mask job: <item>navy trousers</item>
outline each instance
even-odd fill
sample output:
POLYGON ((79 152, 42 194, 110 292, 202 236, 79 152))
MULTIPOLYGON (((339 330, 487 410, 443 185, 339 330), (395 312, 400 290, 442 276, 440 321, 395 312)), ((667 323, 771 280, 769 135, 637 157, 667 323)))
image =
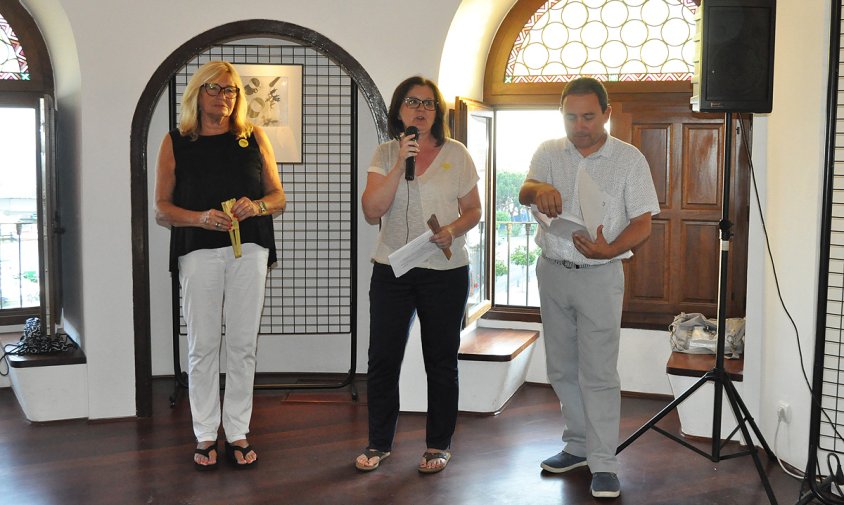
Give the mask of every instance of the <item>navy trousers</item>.
POLYGON ((427 379, 428 408, 426 430, 426 443, 429 448, 448 450, 456 425, 459 387, 457 359, 462 325, 468 295, 469 279, 468 265, 445 271, 417 268, 413 269, 399 278, 395 278, 391 266, 375 263, 370 285, 370 336, 367 389, 369 424, 369 447, 381 451, 391 450, 399 412, 399 375, 410 328, 417 313, 420 321, 422 350, 427 379))

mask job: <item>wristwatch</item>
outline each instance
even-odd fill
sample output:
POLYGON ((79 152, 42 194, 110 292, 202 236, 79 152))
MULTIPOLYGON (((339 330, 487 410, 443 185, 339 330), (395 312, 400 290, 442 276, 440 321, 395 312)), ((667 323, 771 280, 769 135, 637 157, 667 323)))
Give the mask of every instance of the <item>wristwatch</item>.
POLYGON ((257 200, 256 203, 258 204, 259 210, 259 215, 264 215, 268 214, 268 210, 266 204, 261 200, 257 200))

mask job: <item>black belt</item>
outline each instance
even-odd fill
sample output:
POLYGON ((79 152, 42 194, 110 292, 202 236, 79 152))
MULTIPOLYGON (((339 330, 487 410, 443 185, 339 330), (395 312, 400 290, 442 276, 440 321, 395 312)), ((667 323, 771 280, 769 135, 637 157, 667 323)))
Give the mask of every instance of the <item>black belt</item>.
POLYGON ((568 260, 561 260, 550 258, 543 254, 542 257, 546 260, 552 263, 563 267, 567 269, 582 269, 601 266, 606 264, 610 262, 595 264, 578 264, 568 260))

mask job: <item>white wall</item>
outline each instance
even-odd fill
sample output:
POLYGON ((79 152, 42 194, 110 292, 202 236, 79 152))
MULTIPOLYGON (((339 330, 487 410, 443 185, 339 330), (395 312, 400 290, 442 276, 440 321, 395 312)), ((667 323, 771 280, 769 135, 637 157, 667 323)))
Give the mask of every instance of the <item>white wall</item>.
MULTIPOLYGON (((830 3, 820 0, 796 1, 778 2, 776 41, 774 99, 773 111, 767 118, 767 143, 754 142, 768 162, 756 171, 765 173, 765 217, 783 299, 797 327, 804 367, 811 382, 813 357, 821 210, 825 131, 825 117, 830 3)), ((807 440, 809 428, 810 396, 800 366, 797 336, 778 299, 770 262, 763 258, 763 244, 756 244, 750 261, 766 264, 763 276, 756 272, 747 291, 763 295, 755 301, 760 309, 758 330, 760 346, 757 355, 761 357, 759 393, 759 420, 764 435, 773 448, 777 404, 781 399, 791 404, 794 418, 790 425, 781 428, 777 451, 787 462, 803 468, 807 460, 807 440)))
MULTIPOLYGON (((254 18, 270 18, 305 26, 336 42, 361 63, 387 99, 398 81, 412 74, 438 77, 449 101, 456 95, 480 98, 485 59, 494 31, 514 0, 431 0, 422 7, 408 0, 364 0, 355 2, 257 0, 235 10, 221 0, 170 2, 165 0, 96 2, 88 0, 23 0, 44 32, 55 65, 64 155, 60 163, 73 169, 64 180, 80 192, 67 211, 66 263, 70 302, 66 315, 68 324, 82 340, 88 357, 91 418, 134 416, 134 377, 129 182, 129 127, 138 98, 154 70, 180 44, 206 30, 232 21, 254 18), (470 29, 472 43, 461 43, 455 32, 470 29), (131 19, 132 23, 112 23, 116 19, 131 19)), ((766 218, 784 297, 800 329, 803 354, 808 366, 812 356, 819 214, 823 153, 825 84, 829 4, 820 0, 786 0, 778 3, 774 113, 757 118, 754 156, 766 218)), ((744 398, 772 446, 777 401, 790 402, 796 418, 780 436, 780 454, 790 463, 801 467, 806 461, 809 401, 796 356, 795 337, 779 306, 760 233, 758 215, 752 205, 748 279, 748 335, 744 398)), ((653 355, 664 337, 658 333, 624 332, 621 370, 624 377, 641 378, 636 370, 662 367, 665 359, 653 355)), ((375 231, 361 220, 359 307, 361 338, 357 370, 365 370, 368 318, 367 296, 369 272, 367 259, 375 231)), ((365 169, 376 136, 362 124, 361 171, 365 169)), ((535 380, 542 375, 542 353, 537 353, 529 377, 535 380)), ((156 367, 168 368, 167 352, 156 347, 156 367)), ((658 377, 641 381, 645 390, 660 388, 658 377)), ((315 356, 331 349, 306 349, 315 356)), ((150 136, 154 148, 163 133, 150 136)))
MULTIPOLYGON (((88 359, 90 418, 128 417, 135 414, 134 351, 130 214, 129 136, 132 118, 140 95, 157 66, 181 44, 200 33, 229 22, 253 18, 276 19, 310 28, 337 43, 360 62, 388 98, 396 84, 411 74, 435 76, 442 51, 442 44, 459 0, 431 0, 420 10, 417 2, 385 0, 362 2, 259 0, 233 10, 230 2, 172 2, 163 0, 98 2, 86 0, 28 0, 24 3, 43 30, 51 55, 64 63, 56 68, 60 105, 71 113, 60 126, 60 134, 75 138, 75 159, 63 161, 73 167, 73 185, 78 188, 79 198, 70 204, 65 254, 68 283, 65 297, 72 300, 65 314, 67 328, 82 340, 88 359), (78 72, 66 69, 78 60, 78 72), (77 54, 66 55, 74 47, 77 54)), ((362 257, 365 262, 372 233, 369 227, 362 229, 362 257)), ((374 146, 371 128, 362 145, 374 146)), ((329 347, 314 352, 314 357, 332 353, 329 347)), ((362 265, 361 280, 369 278, 362 265)), ((370 154, 361 153, 367 163, 370 154)), ((365 302, 360 311, 368 312, 365 302)))

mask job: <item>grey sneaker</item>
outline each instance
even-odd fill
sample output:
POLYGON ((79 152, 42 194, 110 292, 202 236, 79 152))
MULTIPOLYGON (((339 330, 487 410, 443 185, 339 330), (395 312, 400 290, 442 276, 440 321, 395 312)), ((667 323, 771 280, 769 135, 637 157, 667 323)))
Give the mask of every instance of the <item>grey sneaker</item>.
POLYGON ((593 497, 600 498, 614 498, 619 496, 621 491, 619 479, 615 473, 605 472, 597 472, 593 474, 591 485, 591 493, 593 497))
POLYGON ((586 466, 587 464, 586 458, 572 455, 562 450, 561 452, 543 461, 540 466, 544 470, 554 473, 563 473, 578 467, 586 466))

